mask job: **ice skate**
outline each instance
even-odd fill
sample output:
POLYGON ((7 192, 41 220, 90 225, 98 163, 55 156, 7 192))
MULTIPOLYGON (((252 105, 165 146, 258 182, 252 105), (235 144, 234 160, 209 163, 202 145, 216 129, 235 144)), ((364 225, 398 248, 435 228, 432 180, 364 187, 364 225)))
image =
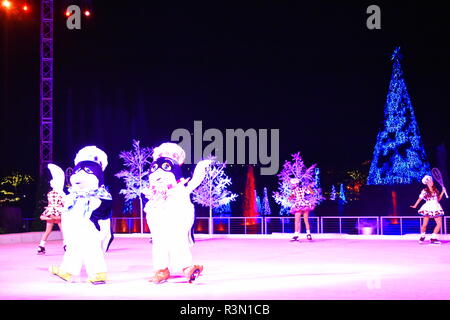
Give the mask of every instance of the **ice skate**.
POLYGON ((292 237, 290 241, 292 242, 297 241, 299 241, 299 236, 295 235, 293 238, 292 237))
POLYGON ((186 278, 188 279, 189 283, 191 283, 196 280, 196 279, 200 274, 203 270, 203 266, 201 265, 192 265, 194 266, 187 267, 183 269, 183 272, 186 278))
POLYGON ((418 240, 419 244, 423 244, 425 241, 425 237, 423 236, 424 237, 420 237, 419 242, 418 240))
POLYGON ((65 281, 66 281, 70 282, 71 280, 72 275, 69 273, 63 271, 58 267, 54 266, 50 266, 49 269, 49 271, 53 274, 57 276, 65 281))
POLYGON ((41 246, 38 246, 37 254, 40 255, 46 254, 45 253, 45 247, 41 246))
POLYGON ((312 239, 312 238, 311 234, 307 234, 307 240, 311 241, 312 239))
POLYGON ((442 243, 437 239, 430 239, 430 244, 433 245, 439 245, 442 243))
POLYGON ((102 272, 104 273, 96 273, 94 276, 94 277, 89 278, 88 281, 95 285, 101 284, 105 284, 106 282, 106 272, 102 272))
POLYGON ((170 274, 169 269, 167 268, 156 271, 155 275, 148 281, 155 283, 155 284, 159 284, 167 281, 168 278, 169 280, 170 274))

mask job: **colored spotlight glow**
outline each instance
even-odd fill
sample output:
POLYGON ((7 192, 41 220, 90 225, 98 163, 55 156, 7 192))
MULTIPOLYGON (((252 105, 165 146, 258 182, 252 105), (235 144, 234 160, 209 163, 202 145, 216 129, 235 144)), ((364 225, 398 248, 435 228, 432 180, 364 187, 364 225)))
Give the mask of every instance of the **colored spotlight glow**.
POLYGON ((5 1, 2 1, 2 7, 4 7, 6 9, 10 9, 12 5, 13 4, 9 1, 7 0, 3 0, 5 1))
POLYGON ((30 8, 29 7, 28 5, 23 5, 22 9, 24 10, 22 11, 28 12, 30 8))
POLYGON ((65 14, 68 18, 71 14, 69 11, 66 11, 65 14))
POLYGON ((90 11, 89 10, 85 10, 84 13, 86 17, 87 15, 87 17, 91 15, 90 11))

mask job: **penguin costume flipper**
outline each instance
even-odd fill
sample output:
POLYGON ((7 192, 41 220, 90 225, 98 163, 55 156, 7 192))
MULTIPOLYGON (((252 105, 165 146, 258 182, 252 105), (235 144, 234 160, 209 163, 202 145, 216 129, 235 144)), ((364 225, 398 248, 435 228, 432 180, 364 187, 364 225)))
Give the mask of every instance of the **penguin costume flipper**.
POLYGON ((104 246, 104 252, 107 252, 108 251, 111 244, 114 239, 114 235, 112 226, 111 224, 110 231, 110 237, 108 243, 106 245, 106 249, 104 245, 103 248, 104 246))
POLYGON ((99 207, 93 211, 90 217, 90 219, 94 224, 98 231, 100 231, 100 227, 98 222, 99 220, 103 220, 110 219, 112 215, 112 200, 101 199, 101 203, 99 207))
POLYGON ((100 220, 101 230, 102 235, 103 233, 102 244, 102 248, 104 253, 106 253, 109 249, 114 239, 114 235, 111 223, 111 219, 108 219, 104 220, 100 220))
POLYGON ((50 183, 54 190, 58 191, 62 194, 64 194, 63 190, 64 186, 65 176, 64 171, 58 166, 54 164, 50 163, 47 166, 52 175, 52 179, 50 183))
POLYGON ((113 232, 111 224, 112 210, 112 200, 101 199, 101 203, 99 207, 92 212, 90 219, 93 223, 97 230, 103 234, 102 241, 102 246, 104 253, 108 250, 114 238, 113 232))
POLYGON ((207 160, 203 160, 198 162, 194 170, 194 172, 192 177, 188 183, 186 187, 190 194, 193 190, 194 190, 201 184, 204 179, 206 175, 206 169, 212 164, 214 160, 208 159, 207 160))

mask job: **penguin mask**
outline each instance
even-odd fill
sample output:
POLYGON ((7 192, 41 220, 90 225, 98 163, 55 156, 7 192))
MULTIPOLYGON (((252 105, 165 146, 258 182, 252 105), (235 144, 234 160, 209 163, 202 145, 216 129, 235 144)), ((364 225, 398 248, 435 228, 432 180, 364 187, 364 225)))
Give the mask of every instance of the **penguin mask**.
POLYGON ((81 161, 74 167, 72 176, 70 177, 70 181, 73 188, 80 190, 89 191, 97 189, 104 184, 104 178, 102 168, 99 164, 93 161, 81 161))
POLYGON ((180 165, 173 159, 165 157, 161 157, 156 160, 151 164, 150 169, 150 174, 149 179, 150 185, 156 185, 163 186, 161 185, 170 186, 175 186, 182 177, 182 171, 180 165))

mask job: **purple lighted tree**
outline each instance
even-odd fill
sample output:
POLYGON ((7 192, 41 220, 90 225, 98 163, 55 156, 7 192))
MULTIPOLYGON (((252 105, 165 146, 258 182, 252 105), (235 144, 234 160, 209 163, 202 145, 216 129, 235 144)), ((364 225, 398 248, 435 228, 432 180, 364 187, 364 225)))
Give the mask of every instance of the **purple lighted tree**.
POLYGON ((317 186, 317 181, 315 177, 315 170, 316 164, 314 164, 308 168, 305 165, 299 152, 292 155, 292 161, 285 161, 282 171, 278 174, 279 180, 279 186, 278 191, 274 192, 273 196, 276 202, 284 208, 290 208, 293 204, 289 198, 294 190, 294 186, 291 182, 292 177, 300 180, 299 185, 304 186, 309 185, 314 191, 314 195, 307 195, 312 204, 317 205, 323 198, 319 188, 317 186))

